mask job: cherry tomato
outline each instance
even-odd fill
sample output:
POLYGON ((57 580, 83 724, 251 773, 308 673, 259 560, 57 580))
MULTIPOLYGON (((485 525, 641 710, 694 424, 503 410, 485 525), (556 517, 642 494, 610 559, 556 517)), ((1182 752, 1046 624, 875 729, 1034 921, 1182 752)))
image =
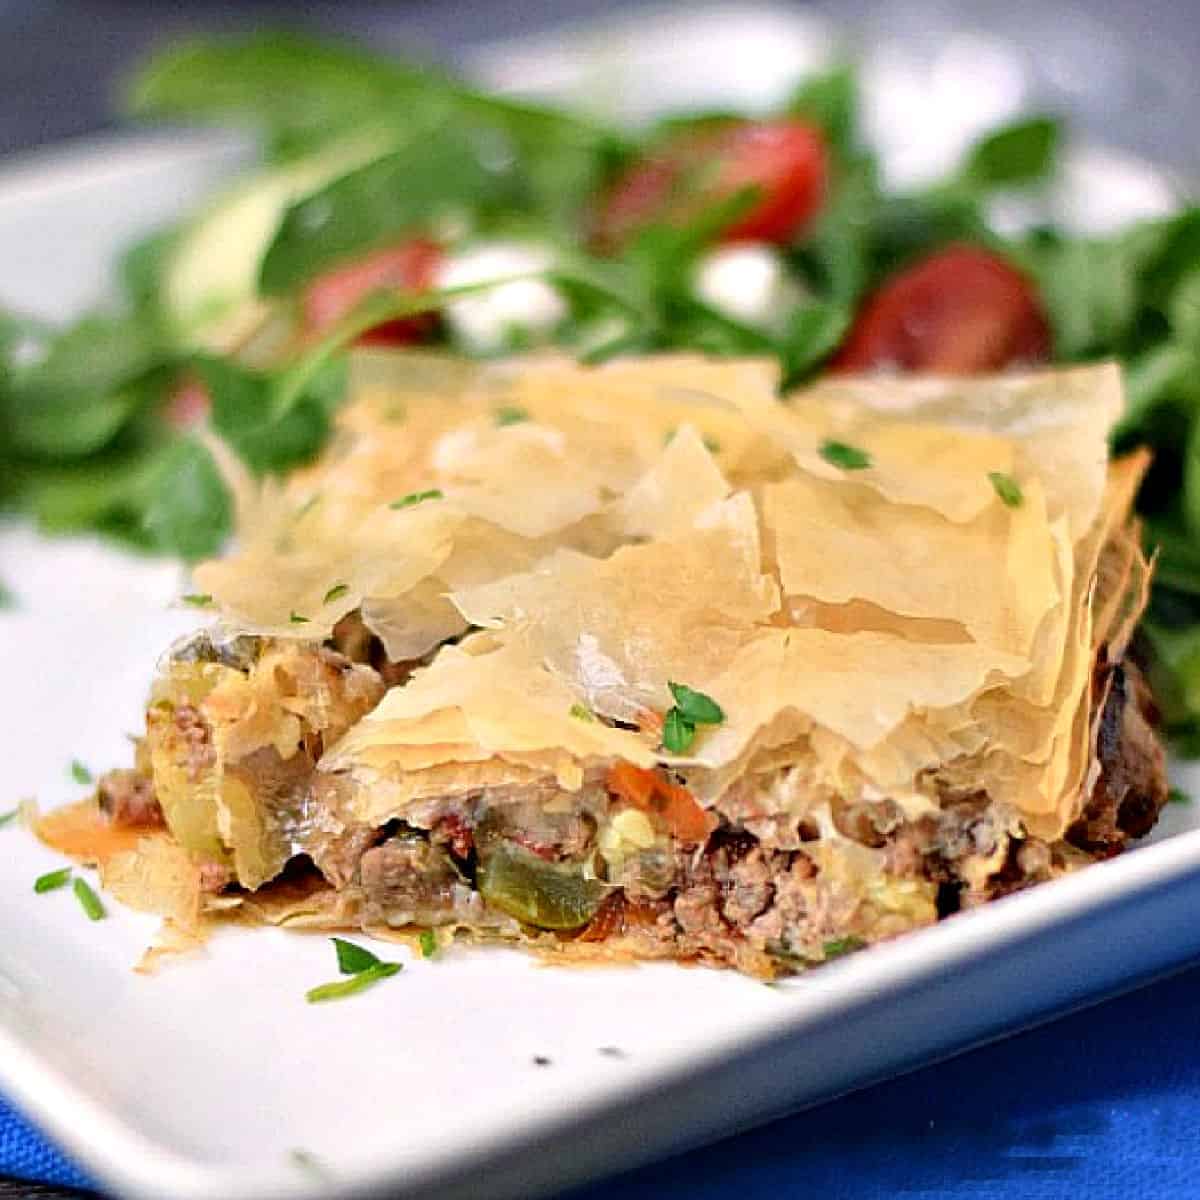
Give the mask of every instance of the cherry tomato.
MULTIPOLYGON (((441 248, 434 242, 420 238, 410 238, 336 267, 318 277, 309 284, 302 297, 302 313, 305 330, 310 334, 318 334, 328 329, 374 291, 389 288, 417 293, 432 287, 442 256, 441 248)), ((422 314, 384 323, 361 336, 360 342, 382 344, 409 344, 426 340, 435 328, 435 314, 422 314)))
POLYGON ((827 169, 826 152, 822 134, 814 127, 798 120, 727 123, 716 128, 677 135, 629 166, 614 182, 601 199, 593 224, 593 238, 600 249, 617 250, 637 231, 656 222, 683 222, 708 206, 747 187, 757 188, 758 196, 750 210, 722 233, 722 240, 759 240, 784 244, 794 238, 818 212, 825 197, 827 169))
POLYGON ((983 373, 1014 364, 1042 362, 1051 356, 1052 340, 1049 325, 1033 282, 1001 257, 980 247, 956 243, 891 276, 868 298, 849 334, 829 365, 837 371, 859 371, 882 368, 949 374, 983 373))

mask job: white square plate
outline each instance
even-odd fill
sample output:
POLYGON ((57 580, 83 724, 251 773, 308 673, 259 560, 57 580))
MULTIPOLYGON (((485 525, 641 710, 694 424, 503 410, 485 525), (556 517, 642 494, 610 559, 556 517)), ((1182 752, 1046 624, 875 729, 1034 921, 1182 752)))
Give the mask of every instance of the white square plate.
MULTIPOLYGON (((456 950, 433 962, 405 960, 403 974, 344 1005, 307 1006, 304 990, 334 976, 328 941, 275 931, 222 933, 204 955, 148 978, 131 973, 157 922, 115 908, 103 924, 86 922, 68 891, 34 897, 31 880, 60 861, 16 828, 0 832, 0 1085, 114 1191, 146 1197, 293 1197, 387 1190, 394 1196, 530 1196, 715 1137, 1015 1027, 1180 964, 1200 949, 1200 826, 1196 809, 1172 805, 1153 845, 774 988, 727 973, 667 966, 569 970, 542 967, 514 952, 456 950)), ((126 761, 155 657, 195 619, 169 606, 185 587, 180 567, 136 559, 88 540, 44 542, 22 527, 0 529, 0 576, 18 595, 18 608, 0 614, 0 727, 4 732, 4 800, 34 795, 47 807, 79 795, 67 772, 72 758, 98 769, 126 761)), ((103 291, 107 264, 121 242, 183 208, 245 155, 245 146, 223 137, 121 137, 49 152, 0 173, 0 302, 62 317, 103 291)), ((705 13, 642 38, 638 52, 657 90, 651 98, 616 89, 645 109, 732 94, 753 102, 738 62, 764 62, 762 47, 783 45, 777 83, 827 51, 827 32, 811 22, 743 10, 731 28, 728 13, 705 13), (710 63, 706 96, 668 88, 661 65, 663 40, 710 63)), ((491 51, 476 64, 495 83, 540 76, 542 89, 557 90, 629 70, 628 39, 611 31, 580 38, 586 58, 556 42, 491 51)), ((1155 173, 1127 164, 1117 177, 1133 210, 1150 211, 1170 201, 1155 173)), ((1065 200, 1108 221, 1120 190, 1106 159, 1102 201, 1088 185, 1085 159, 1065 200)), ((680 52, 669 59, 677 81, 697 78, 680 52)))

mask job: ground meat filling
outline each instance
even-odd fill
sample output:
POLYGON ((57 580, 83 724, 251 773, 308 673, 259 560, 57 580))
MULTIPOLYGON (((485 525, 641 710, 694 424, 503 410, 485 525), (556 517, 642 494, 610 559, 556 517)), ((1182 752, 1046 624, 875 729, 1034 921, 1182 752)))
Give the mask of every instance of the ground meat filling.
POLYGON ((98 781, 97 800, 100 808, 108 817, 112 825, 119 828, 157 828, 164 824, 162 811, 154 793, 152 782, 147 776, 135 770, 123 769, 108 772, 98 781))
POLYGON ((1109 855, 1120 851, 1129 839, 1144 836, 1154 825, 1168 794, 1165 754, 1153 728, 1159 717, 1147 684, 1135 664, 1128 661, 1112 666, 1107 697, 1099 724, 1097 750, 1101 773, 1079 820, 1066 833, 1067 842, 1092 854, 1109 855))

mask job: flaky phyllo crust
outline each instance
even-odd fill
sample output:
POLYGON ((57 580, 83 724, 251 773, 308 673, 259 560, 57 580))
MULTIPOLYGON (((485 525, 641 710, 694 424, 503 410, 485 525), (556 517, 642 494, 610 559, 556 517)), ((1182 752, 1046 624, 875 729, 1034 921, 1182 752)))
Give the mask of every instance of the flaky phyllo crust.
POLYGON ((406 352, 362 355, 329 452, 286 484, 252 482, 234 468, 239 526, 233 552, 196 570, 196 591, 212 595, 217 624, 167 657, 151 697, 136 770, 113 776, 94 805, 46 817, 42 836, 101 864, 103 883, 125 902, 170 916, 176 938, 196 935, 216 917, 397 931, 429 927, 485 938, 521 939, 556 955, 703 959, 766 974, 795 969, 1110 853, 1136 828, 1115 818, 1097 835, 1099 793, 1154 817, 1161 802, 1161 753, 1146 727, 1142 767, 1116 778, 1100 744, 1107 728, 1117 748, 1150 709, 1125 653, 1150 580, 1131 506, 1146 459, 1107 460, 1107 433, 1123 406, 1118 367, 1100 366, 980 379, 829 379, 780 401, 772 363, 665 356, 587 368, 556 358, 477 365, 406 352), (713 699, 724 720, 700 726, 682 754, 663 745, 673 681, 713 699))

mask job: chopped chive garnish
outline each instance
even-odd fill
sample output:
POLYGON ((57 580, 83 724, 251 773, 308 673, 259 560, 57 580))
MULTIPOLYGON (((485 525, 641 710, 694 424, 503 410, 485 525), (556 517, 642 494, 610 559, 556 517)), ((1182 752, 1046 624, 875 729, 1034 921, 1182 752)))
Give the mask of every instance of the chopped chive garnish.
POLYGON ((444 493, 439 489, 429 489, 423 491, 413 492, 391 503, 389 507, 395 510, 409 508, 430 500, 444 499, 444 493))
POLYGON ((712 454, 717 454, 720 450, 720 442, 716 438, 709 435, 704 435, 702 439, 703 444, 708 451, 712 454))
POLYGON ((838 468, 849 471, 865 469, 872 465, 871 456, 865 451, 857 447, 835 440, 825 440, 819 448, 819 454, 825 461, 838 468))
POLYGON ((292 611, 289 616, 290 623, 296 624, 309 623, 309 618, 292 611))
POLYGON ((720 706, 708 695, 681 684, 669 682, 668 686, 675 701, 675 705, 683 717, 693 724, 704 724, 717 725, 724 721, 725 715, 720 706))
POLYGON ((997 495, 1005 505, 1011 508, 1019 507, 1023 500, 1023 493, 1018 483, 1009 475, 1002 472, 994 471, 988 473, 988 477, 997 495))
POLYGON ((306 992, 306 1000, 310 1003, 318 1003, 348 997, 368 988, 376 982, 396 974, 403 968, 399 963, 380 962, 356 973, 343 980, 317 986, 306 992))
POLYGON ((0 829, 15 821, 20 812, 20 808, 15 808, 5 813, 0 814, 0 829))
POLYGON ((323 604, 329 604, 345 596, 349 591, 349 586, 343 583, 339 583, 331 587, 326 593, 323 599, 323 604))
POLYGON ((41 894, 63 887, 70 880, 72 873, 72 867, 66 867, 43 874, 35 880, 33 887, 34 893, 41 894))
POLYGON ((864 940, 854 935, 850 935, 845 937, 824 942, 823 953, 826 960, 838 958, 865 948, 866 944, 864 940))
POLYGON ((572 704, 569 710, 569 715, 574 718, 589 723, 594 722, 596 718, 590 709, 578 702, 572 704))
POLYGON ((335 947, 339 969, 343 975, 355 975, 380 964, 381 960, 375 954, 363 947, 340 938, 335 937, 331 939, 335 947))
POLYGON ((69 770, 71 778, 77 783, 83 785, 89 784, 93 782, 93 777, 89 769, 82 763, 78 760, 72 760, 69 770))
POLYGON ((206 593, 192 593, 184 594, 181 598, 182 602, 190 606, 195 607, 202 608, 211 606, 213 602, 213 595, 206 593))
POLYGON ((1176 804, 1190 804, 1193 798, 1187 793, 1181 789, 1172 786, 1168 793, 1168 802, 1176 804))
POLYGON ((419 941, 422 957, 427 959, 431 959, 436 955, 439 945, 436 933, 431 929, 426 929, 421 932, 419 941))
POLYGON ((97 921, 105 917, 105 910, 97 894, 83 878, 76 877, 73 884, 73 891, 81 907, 90 920, 97 921))
POLYGON ((677 707, 672 707, 665 715, 662 735, 664 748, 675 755, 685 753, 691 745, 695 736, 695 725, 684 717, 677 707))
POLYGON ((525 422, 531 418, 527 410, 519 406, 502 406, 496 410, 494 415, 495 423, 499 428, 525 422))

